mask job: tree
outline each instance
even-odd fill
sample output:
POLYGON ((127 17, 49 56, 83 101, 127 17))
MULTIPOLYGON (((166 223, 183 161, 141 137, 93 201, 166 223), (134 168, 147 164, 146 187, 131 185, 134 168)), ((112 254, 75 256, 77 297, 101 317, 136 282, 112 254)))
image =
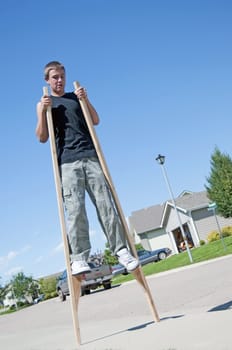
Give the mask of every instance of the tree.
POLYGON ((135 243, 135 247, 137 251, 144 250, 144 248, 141 243, 137 243, 136 245, 135 243))
POLYGON ((109 246, 108 242, 105 244, 106 248, 104 251, 103 263, 106 264, 112 265, 112 266, 118 263, 118 259, 113 255, 112 254, 110 248, 109 250, 109 246))
POLYGON ((46 277, 48 278, 44 278, 40 279, 41 292, 45 295, 45 299, 48 299, 53 297, 57 295, 56 292, 56 285, 57 281, 56 277, 46 277))
POLYGON ((36 281, 32 279, 34 278, 25 276, 23 272, 21 272, 14 276, 10 282, 10 288, 12 291, 12 296, 17 300, 23 301, 30 297, 33 299, 37 297, 38 297, 39 291, 39 285, 37 281, 36 281))
POLYGON ((211 171, 210 175, 207 179, 208 185, 205 185, 209 199, 213 202, 216 202, 217 206, 217 210, 220 215, 226 218, 232 217, 232 161, 231 157, 227 154, 221 153, 219 149, 216 147, 211 157, 211 171))
POLYGON ((0 287, 0 306, 2 304, 3 306, 3 302, 5 298, 7 291, 6 292, 6 287, 3 287, 1 284, 0 287))

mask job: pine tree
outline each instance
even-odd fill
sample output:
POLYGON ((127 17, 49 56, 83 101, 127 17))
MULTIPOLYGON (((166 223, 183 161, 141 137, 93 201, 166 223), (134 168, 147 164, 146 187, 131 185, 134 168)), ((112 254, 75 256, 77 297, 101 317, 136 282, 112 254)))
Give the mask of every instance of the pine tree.
POLYGON ((220 215, 226 218, 232 217, 232 161, 231 157, 227 154, 221 153, 219 149, 216 147, 211 157, 211 171, 210 175, 207 179, 208 185, 205 185, 209 199, 217 204, 217 210, 220 215))

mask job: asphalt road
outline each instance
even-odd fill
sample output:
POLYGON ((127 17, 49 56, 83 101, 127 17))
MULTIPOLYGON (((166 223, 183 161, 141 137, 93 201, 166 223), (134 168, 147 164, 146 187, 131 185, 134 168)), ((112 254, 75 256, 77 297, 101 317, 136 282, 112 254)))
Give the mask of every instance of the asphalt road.
MULTIPOLYGON (((80 298, 79 311, 79 320, 81 331, 82 344, 80 349, 87 350, 130 350, 135 349, 150 350, 232 350, 231 334, 232 314, 232 276, 231 272, 232 262, 232 255, 209 262, 202 263, 164 273, 147 278, 161 320, 158 324, 153 321, 150 309, 141 287, 134 281, 115 287, 110 290, 101 290, 80 298)), ((73 350, 77 349, 73 328, 69 298, 63 303, 56 298, 38 304, 18 312, 0 317, 0 349, 5 350, 73 350)))

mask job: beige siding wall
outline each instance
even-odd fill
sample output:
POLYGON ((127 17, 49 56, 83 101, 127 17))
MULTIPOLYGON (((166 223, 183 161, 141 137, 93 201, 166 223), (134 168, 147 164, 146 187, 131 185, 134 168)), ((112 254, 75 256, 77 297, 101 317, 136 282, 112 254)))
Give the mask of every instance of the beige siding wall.
MULTIPOLYGON (((176 213, 175 209, 172 208, 169 215, 168 220, 166 227, 166 231, 169 232, 170 232, 180 226, 179 220, 176 213)), ((179 215, 180 219, 182 225, 189 221, 189 216, 179 211, 179 215)))
POLYGON ((167 247, 173 250, 172 245, 172 244, 169 237, 163 229, 162 230, 158 230, 147 233, 145 237, 141 240, 142 242, 143 247, 148 250, 155 250, 159 248, 162 248, 167 247), (145 238, 146 236, 146 240, 145 238))
POLYGON ((147 238, 146 234, 141 234, 140 239, 141 237, 141 242, 140 242, 144 249, 147 250, 151 250, 150 243, 148 239, 147 238))
MULTIPOLYGON (((207 236, 210 232, 215 230, 218 231, 218 228, 217 223, 212 211, 208 211, 207 208, 205 209, 197 210, 192 213, 192 217, 194 221, 199 237, 200 240, 206 240, 207 236)), ((217 216, 218 222, 221 229, 226 226, 232 226, 232 218, 228 218, 228 219, 217 216)))
POLYGON ((151 248, 153 250, 160 248, 168 247, 169 248, 172 250, 172 244, 170 240, 168 235, 166 234, 161 234, 163 235, 156 236, 154 240, 153 238, 150 242, 151 248))

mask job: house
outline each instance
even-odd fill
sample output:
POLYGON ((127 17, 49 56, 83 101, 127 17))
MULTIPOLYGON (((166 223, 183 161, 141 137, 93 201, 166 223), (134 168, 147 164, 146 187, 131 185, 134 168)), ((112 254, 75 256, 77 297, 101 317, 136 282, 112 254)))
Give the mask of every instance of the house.
POLYGON ((9 307, 16 306, 16 308, 19 303, 28 304, 33 304, 36 295, 37 299, 39 296, 39 292, 40 286, 38 282, 39 281, 33 280, 28 286, 27 284, 27 288, 24 289, 23 296, 19 298, 16 297, 14 287, 12 283, 7 284, 4 288, 4 291, 2 299, 3 305, 5 307, 9 307), (30 286, 31 287, 34 286, 34 290, 30 290, 30 286))
POLYGON ((3 303, 4 307, 10 307, 16 305, 17 305, 17 301, 15 297, 14 296, 13 292, 10 289, 6 294, 4 298, 3 303))
POLYGON ((209 201, 206 191, 196 192, 184 191, 175 199, 175 203, 171 200, 167 200, 165 203, 156 205, 136 211, 134 211, 128 219, 129 228, 136 241, 141 243, 145 249, 152 250, 163 247, 169 247, 175 253, 180 252, 180 246, 183 241, 182 231, 184 231, 190 247, 199 246, 201 240, 206 241, 207 235, 214 230, 219 231, 219 228, 226 226, 232 226, 232 218, 224 218, 215 214, 213 210, 209 210, 210 199, 209 201))
POLYGON ((11 285, 8 285, 7 289, 3 302, 4 307, 9 307, 16 306, 17 308, 18 303, 26 303, 33 304, 33 299, 31 295, 29 294, 26 295, 22 298, 18 299, 16 298, 11 285))

